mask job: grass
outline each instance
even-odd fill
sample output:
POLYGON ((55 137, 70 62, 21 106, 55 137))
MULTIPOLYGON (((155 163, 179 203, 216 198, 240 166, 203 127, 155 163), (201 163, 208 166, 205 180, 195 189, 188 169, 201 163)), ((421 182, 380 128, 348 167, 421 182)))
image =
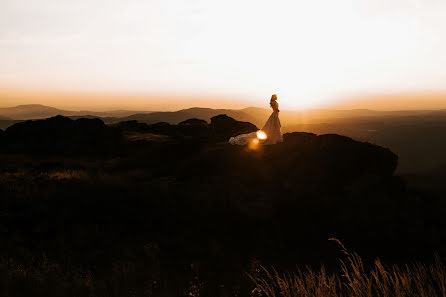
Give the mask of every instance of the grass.
MULTIPOLYGON (((315 263, 326 258, 319 248, 310 249, 334 230, 347 231, 339 236, 352 239, 359 247, 367 247, 366 258, 385 241, 391 249, 383 254, 391 261, 401 261, 412 256, 423 256, 441 248, 441 224, 434 228, 428 224, 443 222, 438 205, 404 200, 405 205, 399 203, 399 196, 381 195, 381 190, 370 194, 365 187, 347 197, 319 194, 300 200, 293 200, 297 191, 292 189, 281 192, 286 199, 278 201, 272 194, 277 188, 261 187, 256 175, 236 175, 223 178, 205 166, 198 171, 191 165, 170 157, 179 154, 183 159, 183 152, 172 150, 163 158, 152 158, 145 152, 134 157, 118 156, 112 159, 47 157, 43 159, 15 156, 10 158, 0 155, 0 255, 0 296, 69 297, 199 296, 204 297, 228 296, 237 297, 259 296, 274 297, 302 296, 309 297, 353 296, 376 297, 446 296, 446 268, 440 258, 433 265, 423 264, 387 266, 378 260, 372 265, 363 264, 360 257, 341 246, 346 256, 335 274, 329 269, 304 269, 295 273, 281 273, 286 268, 262 269, 263 255, 275 255, 274 260, 266 256, 265 263, 283 263, 315 263), (410 234, 426 249, 406 248, 406 234, 410 234), (353 221, 362 227, 363 232, 349 231, 353 221), (392 260, 393 250, 399 250, 402 256, 392 260), (290 238, 308 238, 305 243, 290 238), (312 224, 302 227, 308 219, 314 220, 312 224), (297 217, 295 209, 305 209, 297 217), (368 197, 354 200, 356 194, 368 197), (305 234, 318 234, 315 240, 305 234), (147 243, 158 247, 146 249, 147 243), (257 219, 264 212, 266 219, 257 219), (261 205, 251 204, 253 198, 261 205), (436 237, 433 243, 429 233, 436 237), (173 247, 182 247, 178 253, 173 247), (262 209, 279 211, 270 213, 262 209), (397 210, 405 216, 395 215, 397 210), (249 270, 251 279, 246 274, 249 270)), ((201 160, 192 159, 191 164, 201 160)))
POLYGON ((347 259, 340 261, 342 273, 328 274, 323 266, 318 272, 310 268, 299 270, 295 273, 280 273, 275 268, 268 269, 263 267, 255 274, 249 275, 255 286, 251 296, 282 297, 416 297, 446 297, 446 268, 441 258, 437 255, 435 259, 435 264, 428 265, 419 263, 408 265, 393 265, 387 268, 378 258, 370 269, 366 269, 360 256, 356 253, 348 251, 338 239, 330 239, 339 243, 347 259))

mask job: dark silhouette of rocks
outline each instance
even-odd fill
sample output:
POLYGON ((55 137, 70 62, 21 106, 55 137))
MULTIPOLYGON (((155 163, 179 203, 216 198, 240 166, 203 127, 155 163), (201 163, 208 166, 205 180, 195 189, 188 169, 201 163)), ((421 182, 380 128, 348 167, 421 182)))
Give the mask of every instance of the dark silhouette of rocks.
MULTIPOLYGON (((282 132, 306 131, 318 134, 342 134, 357 140, 370 142, 389 148, 398 153, 399 159, 398 173, 402 174, 427 172, 446 165, 446 161, 443 157, 446 146, 446 131, 445 110, 411 110, 381 111, 362 109, 352 110, 321 110, 301 111, 281 110, 280 117, 283 124, 282 132)), ((239 121, 247 121, 259 127, 263 125, 271 113, 270 109, 266 108, 250 107, 238 110, 202 108, 192 108, 169 112, 133 111, 120 110, 105 112, 63 110, 41 105, 23 105, 9 108, 0 108, 0 129, 5 129, 21 120, 37 119, 58 115, 68 116, 73 119, 98 117, 108 124, 133 120, 151 125, 160 122, 166 122, 172 125, 176 125, 191 118, 201 119, 210 122, 211 117, 221 114, 225 114, 239 121)))
POLYGON ((125 121, 114 124, 113 126, 118 128, 124 132, 142 132, 140 133, 148 132, 148 126, 146 123, 142 123, 135 120, 130 120, 132 121, 125 121))
MULTIPOLYGON (((225 115, 220 115, 212 118, 210 123, 197 119, 190 119, 175 125, 160 123, 149 125, 135 121, 122 122, 108 127, 100 119, 83 119, 73 120, 60 116, 43 120, 29 121, 16 124, 0 134, 0 140, 7 151, 14 152, 57 154, 113 153, 123 155, 147 156, 153 174, 180 177, 188 181, 191 177, 199 177, 205 179, 216 177, 219 184, 229 184, 229 188, 233 187, 233 182, 249 185, 250 193, 257 193, 261 188, 264 193, 274 192, 274 187, 284 190, 320 198, 329 195, 343 195, 347 192, 351 195, 360 197, 365 193, 373 193, 378 189, 388 193, 387 187, 394 182, 393 175, 398 163, 398 157, 389 150, 369 143, 359 142, 347 137, 331 134, 321 135, 299 132, 284 134, 284 142, 275 145, 261 146, 254 150, 241 146, 233 146, 226 143, 230 136, 257 131, 257 127, 250 123, 237 121, 225 115), (153 143, 151 141, 135 142, 131 136, 124 140, 123 135, 133 136, 150 134, 167 136, 170 140, 153 143)), ((273 209, 270 204, 275 200, 268 199, 262 204, 256 199, 257 206, 252 206, 249 201, 238 206, 255 215, 266 215, 264 211, 273 209)))
POLYGON ((193 118, 186 120, 179 123, 178 125, 207 125, 208 123, 204 120, 193 118))
POLYGON ((147 125, 147 131, 152 133, 165 135, 170 136, 176 135, 175 125, 172 125, 166 122, 161 122, 150 125, 147 125))
POLYGON ((256 126, 248 122, 241 122, 225 115, 218 115, 218 116, 211 118, 211 123, 209 124, 204 120, 194 118, 185 120, 176 125, 172 125, 166 122, 162 122, 150 125, 136 121, 127 121, 116 124, 113 126, 120 128, 123 132, 132 133, 136 132, 141 133, 151 133, 165 135, 175 139, 191 139, 202 142, 226 142, 230 137, 245 133, 253 132, 258 130, 256 126))
MULTIPOLYGON (((446 239, 443 196, 436 200, 410 191, 400 177, 393 175, 399 158, 389 149, 336 134, 320 135, 298 132, 284 134, 284 143, 264 146, 234 146, 227 143, 229 137, 258 130, 254 125, 219 114, 208 123, 198 119, 190 119, 175 125, 167 123, 149 124, 129 121, 108 125, 97 119, 71 119, 59 116, 45 120, 29 121, 17 124, 0 133, 1 162, 0 191, 2 214, 0 243, 7 258, 20 259, 43 255, 66 266, 68 254, 70 266, 90 264, 96 279, 113 281, 125 275, 133 279, 145 279, 153 274, 150 284, 178 289, 181 297, 195 275, 184 267, 200 269, 200 281, 209 289, 237 284, 255 259, 262 265, 283 265, 284 271, 296 263, 303 265, 338 262, 338 250, 327 244, 327 237, 337 237, 346 241, 365 257, 373 261, 377 255, 398 260, 422 256, 443 248, 446 239), (142 269, 128 270, 132 265, 153 269, 151 274, 142 269), (124 265, 125 271, 114 274, 115 268, 124 265), (150 141, 152 135, 162 136, 160 141, 150 141), (129 137, 141 134, 141 138, 129 137)), ((249 285, 245 293, 238 296, 252 296, 249 285)))
POLYGON ((100 119, 84 119, 72 120, 66 117, 61 116, 58 116, 43 120, 29 121, 18 123, 5 130, 6 142, 5 149, 11 152, 44 153, 94 153, 115 151, 121 144, 122 140, 122 136, 119 130, 105 125, 100 119))
POLYGON ((233 146, 228 144, 210 148, 201 152, 184 163, 180 174, 186 177, 193 173, 194 176, 218 176, 220 180, 232 180, 248 184, 252 183, 272 186, 276 186, 281 189, 293 189, 298 192, 308 191, 327 192, 343 191, 347 185, 352 185, 364 178, 372 178, 378 177, 379 180, 392 178, 398 162, 398 157, 389 150, 372 144, 360 142, 338 135, 319 135, 296 132, 284 134, 284 143, 261 147, 256 150, 250 150, 243 146, 233 146))
POLYGON ((254 132, 258 130, 256 126, 248 122, 241 122, 234 119, 223 114, 211 118, 211 126, 215 134, 217 141, 228 141, 230 137, 231 137, 246 133, 254 132))
MULTIPOLYGON (((364 174, 377 174, 385 176, 391 176, 397 168, 398 162, 398 157, 390 150, 379 146, 364 142, 360 142, 344 136, 333 134, 317 135, 309 133, 301 133, 296 132, 284 134, 284 145, 279 145, 276 157, 280 160, 284 159, 279 157, 280 155, 285 156, 285 159, 295 158, 299 158, 299 156, 305 156, 305 160, 293 160, 297 163, 307 162, 312 164, 316 167, 327 168, 326 173, 330 172, 333 179, 340 173, 343 177, 349 172, 351 178, 364 174)), ((282 166, 287 166, 285 162, 282 166)))
POLYGON ((212 140, 214 136, 212 129, 206 121, 200 119, 192 118, 179 123, 177 127, 180 133, 186 137, 200 141, 205 142, 213 141, 212 140))
POLYGON ((5 144, 5 140, 6 136, 4 131, 0 129, 0 146, 4 146, 5 144))
MULTIPOLYGON (((3 147, 10 151, 19 152, 39 152, 48 153, 113 151, 118 152, 123 149, 122 133, 150 133, 168 136, 177 141, 193 140, 203 144, 211 145, 216 142, 226 142, 230 137, 245 133, 256 132, 258 127, 250 123, 237 121, 225 115, 220 115, 212 118, 210 124, 203 120, 197 119, 189 119, 176 125, 171 125, 163 122, 149 125, 135 121, 128 121, 108 126, 98 119, 84 119, 72 120, 62 116, 58 116, 44 120, 29 121, 18 123, 10 127, 4 132, 0 132, 0 141, 6 143, 3 147)), ((235 167, 250 161, 261 163, 269 171, 287 172, 296 176, 288 177, 283 177, 283 180, 294 179, 301 181, 310 178, 323 178, 335 182, 339 177, 350 178, 366 174, 376 174, 384 176, 391 176, 397 167, 397 156, 387 149, 367 143, 362 143, 343 136, 335 135, 317 135, 309 133, 286 133, 284 137, 284 143, 261 149, 264 160, 251 160, 259 154, 249 154, 242 158, 238 154, 226 156, 225 164, 235 163, 235 167), (270 163, 267 158, 276 160, 270 163), (325 170, 315 170, 321 167, 325 170)), ((222 161, 227 153, 238 149, 243 151, 245 149, 229 146, 216 157, 222 161)), ((247 171, 251 168, 258 168, 259 164, 246 164, 247 171)), ((220 160, 209 160, 209 164, 218 164, 220 160)), ((223 173, 230 169, 222 168, 223 173)))

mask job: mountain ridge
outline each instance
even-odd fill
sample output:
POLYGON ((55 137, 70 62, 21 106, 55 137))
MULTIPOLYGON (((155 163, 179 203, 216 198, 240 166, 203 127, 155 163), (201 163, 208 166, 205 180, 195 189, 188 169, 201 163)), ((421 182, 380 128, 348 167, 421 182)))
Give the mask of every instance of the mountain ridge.
MULTIPOLYGON (((0 120, 19 120, 42 119, 58 115, 69 116, 93 116, 100 117, 123 118, 119 120, 139 120, 147 122, 164 121, 172 121, 172 123, 178 123, 192 117, 199 118, 209 121, 211 117, 220 114, 226 114, 239 120, 249 121, 254 123, 260 125, 265 121, 271 112, 269 108, 253 107, 248 107, 240 109, 220 109, 201 107, 194 107, 172 111, 117 110, 107 111, 71 110, 61 109, 50 106, 39 104, 23 104, 18 106, 0 108, 0 120), (162 119, 164 115, 168 120, 162 119)), ((446 114, 446 110, 442 109, 436 110, 404 110, 386 111, 367 109, 314 109, 316 110, 299 111, 281 110, 281 118, 285 121, 317 121, 323 119, 387 116, 438 115, 446 114)))
POLYGON ((149 113, 152 111, 143 111, 143 112, 128 110, 97 111, 81 110, 77 111, 55 108, 55 107, 39 104, 24 104, 16 106, 0 108, 0 118, 5 117, 9 120, 21 120, 42 119, 58 115, 69 116, 83 116, 90 115, 98 117, 122 117, 131 115, 137 113, 149 113))

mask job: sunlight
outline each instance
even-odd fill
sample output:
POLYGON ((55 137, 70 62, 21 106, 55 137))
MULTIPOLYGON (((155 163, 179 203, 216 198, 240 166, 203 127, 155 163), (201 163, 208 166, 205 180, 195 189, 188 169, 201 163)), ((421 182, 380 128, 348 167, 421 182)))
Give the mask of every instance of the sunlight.
MULTIPOLYGON (((278 93, 282 109, 311 109, 335 103, 343 96, 377 90, 385 92, 403 90, 432 90, 444 88, 443 70, 446 66, 444 54, 446 48, 444 12, 446 3, 420 4, 415 0, 403 5, 401 1, 368 0, 310 1, 277 0, 273 2, 264 0, 235 1, 195 0, 188 2, 178 0, 166 1, 156 0, 114 1, 110 3, 104 0, 54 1, 42 0, 30 6, 26 0, 5 0, 0 3, 0 44, 2 51, 0 58, 0 85, 31 89, 139 94, 196 95, 205 96, 210 101, 222 101, 215 96, 236 98, 254 105, 263 105, 262 98, 273 93, 278 93), (47 6, 51 8, 51 17, 47 16, 47 6)), ((141 102, 132 97, 125 101, 137 105, 141 102)))
POLYGON ((260 140, 264 140, 267 139, 268 136, 267 135, 264 131, 260 130, 258 130, 256 134, 257 134, 257 138, 260 140))

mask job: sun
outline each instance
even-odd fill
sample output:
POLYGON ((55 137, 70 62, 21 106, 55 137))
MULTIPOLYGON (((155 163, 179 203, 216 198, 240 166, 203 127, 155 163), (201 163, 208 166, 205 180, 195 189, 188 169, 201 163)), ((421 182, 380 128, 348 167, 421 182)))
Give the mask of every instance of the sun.
POLYGON ((263 131, 262 130, 258 130, 256 133, 258 139, 260 140, 264 140, 268 138, 267 134, 263 131))

